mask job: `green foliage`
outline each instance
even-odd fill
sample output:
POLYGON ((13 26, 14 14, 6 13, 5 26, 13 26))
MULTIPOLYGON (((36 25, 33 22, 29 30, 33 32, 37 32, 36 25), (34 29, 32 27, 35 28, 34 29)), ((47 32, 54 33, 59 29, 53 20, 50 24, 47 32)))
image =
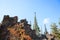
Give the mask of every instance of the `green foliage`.
POLYGON ((57 33, 58 32, 56 23, 52 23, 54 24, 51 24, 52 33, 57 33))
POLYGON ((58 22, 60 26, 60 17, 59 19, 59 22, 58 22))
POLYGON ((51 29, 52 33, 55 37, 56 38, 59 40, 60 38, 60 30, 59 32, 60 29, 56 28, 59 27, 55 24, 57 23, 53 23, 52 25, 51 23, 51 29))

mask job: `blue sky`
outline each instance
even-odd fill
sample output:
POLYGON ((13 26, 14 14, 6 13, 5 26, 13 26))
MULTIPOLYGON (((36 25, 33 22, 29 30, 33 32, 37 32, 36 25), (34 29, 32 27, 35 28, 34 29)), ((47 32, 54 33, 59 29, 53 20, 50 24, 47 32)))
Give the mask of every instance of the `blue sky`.
POLYGON ((9 15, 13 17, 14 16, 18 16, 18 18, 19 20, 24 19, 25 19, 25 17, 30 24, 30 20, 32 25, 33 25, 34 21, 34 12, 36 12, 37 21, 40 28, 41 29, 42 27, 42 32, 44 32, 44 23, 45 19, 47 22, 46 23, 47 29, 50 33, 50 24, 54 22, 56 22, 58 25, 58 21, 60 16, 59 17, 60 13, 60 0, 0 0, 0 23, 2 20, 4 15, 9 15))

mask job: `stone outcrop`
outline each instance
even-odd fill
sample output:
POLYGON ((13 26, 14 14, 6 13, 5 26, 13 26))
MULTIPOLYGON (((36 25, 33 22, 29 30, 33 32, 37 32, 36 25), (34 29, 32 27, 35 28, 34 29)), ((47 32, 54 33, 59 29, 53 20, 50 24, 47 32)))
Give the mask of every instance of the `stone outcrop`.
POLYGON ((13 17, 9 17, 9 15, 5 15, 3 19, 2 23, 0 27, 1 27, 0 30, 1 28, 0 32, 1 30, 0 34, 1 38, 0 36, 0 40, 13 40, 13 39, 16 40, 18 39, 19 40, 25 39, 24 40, 26 39, 27 40, 33 40, 37 38, 37 37, 34 30, 31 29, 31 25, 27 23, 29 22, 25 21, 27 20, 25 19, 20 20, 20 22, 18 22, 18 17, 17 16, 13 17), (22 37, 22 38, 21 39, 21 37, 22 37), (14 39, 14 38, 15 38, 16 39, 14 39))
MULTIPOLYGON (((8 16, 10 15, 5 15, 2 22, 0 26, 0 40, 40 40, 47 39, 48 36, 44 35, 41 35, 39 38, 36 34, 36 31, 31 29, 31 25, 27 23, 29 22, 25 19, 20 20, 20 22, 18 22, 18 17, 17 16, 13 17, 8 16)), ((50 35, 49 37, 51 37, 50 35)))

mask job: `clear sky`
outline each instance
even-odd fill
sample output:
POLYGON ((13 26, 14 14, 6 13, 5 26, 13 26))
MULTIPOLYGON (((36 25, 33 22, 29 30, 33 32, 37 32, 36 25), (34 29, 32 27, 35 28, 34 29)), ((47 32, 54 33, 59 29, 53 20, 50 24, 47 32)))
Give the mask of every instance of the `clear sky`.
POLYGON ((50 33, 50 24, 54 22, 56 22, 58 25, 58 21, 60 16, 60 0, 0 0, 0 23, 2 20, 4 15, 9 15, 13 17, 14 16, 18 16, 19 20, 24 19, 25 19, 25 17, 30 24, 30 20, 32 25, 33 25, 34 21, 34 12, 36 12, 37 21, 40 28, 41 29, 42 27, 42 32, 44 32, 44 22, 46 24, 47 28, 47 29, 50 33))

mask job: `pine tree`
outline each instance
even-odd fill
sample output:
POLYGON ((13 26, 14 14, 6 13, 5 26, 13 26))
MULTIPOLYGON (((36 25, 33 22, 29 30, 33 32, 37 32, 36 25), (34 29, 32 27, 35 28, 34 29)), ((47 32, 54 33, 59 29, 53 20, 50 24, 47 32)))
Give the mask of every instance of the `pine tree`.
POLYGON ((48 32, 47 31, 46 24, 44 24, 45 30, 44 34, 46 35, 48 32))
POLYGON ((37 31, 36 32, 36 35, 39 36, 40 36, 40 32, 39 34, 40 30, 37 22, 36 15, 36 11, 35 13, 34 21, 33 30, 37 31))

